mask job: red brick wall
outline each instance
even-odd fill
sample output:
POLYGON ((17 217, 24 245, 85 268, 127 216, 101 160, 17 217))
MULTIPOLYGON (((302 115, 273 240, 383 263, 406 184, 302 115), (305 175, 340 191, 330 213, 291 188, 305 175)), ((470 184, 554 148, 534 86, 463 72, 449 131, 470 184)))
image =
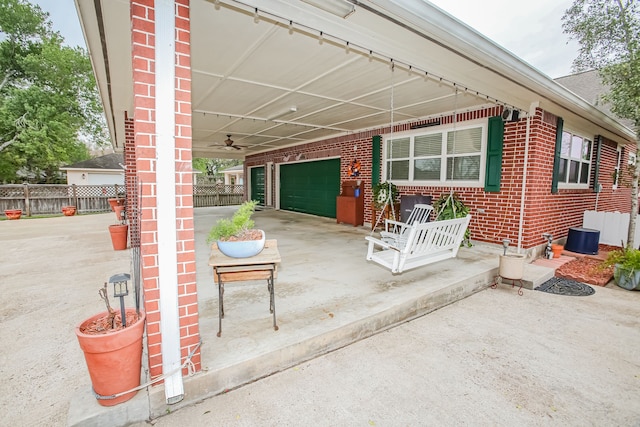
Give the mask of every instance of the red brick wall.
MULTIPOLYGON (((630 211, 629 190, 625 188, 611 189, 611 173, 615 164, 615 144, 605 140, 602 147, 599 179, 603 186, 603 191, 597 196, 593 189, 583 190, 561 190, 555 194, 551 193, 552 176, 557 117, 538 109, 531 119, 528 152, 528 164, 525 195, 522 246, 527 249, 544 244, 542 233, 551 232, 555 239, 566 237, 569 227, 582 226, 583 211, 596 209, 596 196, 598 200, 598 210, 611 210, 630 211)), ((501 188, 500 193, 486 193, 483 188, 467 187, 399 186, 401 194, 418 194, 431 195, 434 201, 443 194, 449 194, 452 188, 470 209, 472 216, 470 228, 472 239, 500 244, 506 237, 516 245, 519 237, 521 204, 527 125, 526 118, 516 122, 505 123, 501 188)), ((247 166, 261 165, 269 161, 284 163, 293 161, 301 153, 306 160, 336 157, 341 158, 341 180, 349 179, 348 169, 352 160, 357 158, 361 163, 361 177, 365 185, 365 222, 371 222, 371 180, 372 136, 391 133, 388 127, 247 157, 245 162, 247 166)), ((503 107, 495 107, 457 114, 456 123, 499 115, 503 107)), ((394 127, 394 132, 409 130, 413 125, 425 123, 417 122, 394 127)), ((451 115, 440 119, 442 124, 452 124, 455 118, 451 115)), ((596 167, 594 154, 592 170, 596 167)))
MULTIPOLYGON (((162 361, 159 300, 160 296, 160 279, 158 274, 157 211, 156 191, 155 84, 155 45, 154 0, 131 0, 132 43, 134 84, 134 128, 137 176, 142 186, 142 196, 140 200, 141 216, 141 241, 142 279, 147 320, 147 336, 150 372, 153 378, 162 374, 162 361)), ((190 35, 189 0, 176 0, 176 65, 175 69, 176 83, 175 95, 176 193, 178 296, 180 320, 180 341, 182 358, 186 357, 199 341, 198 311, 195 272, 195 256, 191 158, 190 35)), ((197 370, 200 370, 200 356, 199 351, 192 360, 197 370)))

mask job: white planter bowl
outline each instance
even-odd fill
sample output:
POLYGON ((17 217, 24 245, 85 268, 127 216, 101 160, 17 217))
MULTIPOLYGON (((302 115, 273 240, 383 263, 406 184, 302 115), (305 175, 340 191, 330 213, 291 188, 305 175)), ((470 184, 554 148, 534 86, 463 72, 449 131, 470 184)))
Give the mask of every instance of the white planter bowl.
POLYGON ((258 254, 263 250, 265 243, 265 235, 264 231, 260 230, 262 234, 262 238, 259 240, 233 241, 222 241, 218 240, 217 243, 218 248, 224 255, 235 258, 246 258, 254 256, 258 254))

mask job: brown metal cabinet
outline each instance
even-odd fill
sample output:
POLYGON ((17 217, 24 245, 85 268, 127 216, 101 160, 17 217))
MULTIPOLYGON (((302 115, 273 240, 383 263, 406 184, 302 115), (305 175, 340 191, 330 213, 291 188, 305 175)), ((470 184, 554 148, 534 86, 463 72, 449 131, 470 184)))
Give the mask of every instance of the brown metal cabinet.
POLYGON ((352 180, 342 182, 342 190, 336 201, 336 218, 338 223, 352 224, 353 226, 364 225, 364 198, 362 181, 352 180))

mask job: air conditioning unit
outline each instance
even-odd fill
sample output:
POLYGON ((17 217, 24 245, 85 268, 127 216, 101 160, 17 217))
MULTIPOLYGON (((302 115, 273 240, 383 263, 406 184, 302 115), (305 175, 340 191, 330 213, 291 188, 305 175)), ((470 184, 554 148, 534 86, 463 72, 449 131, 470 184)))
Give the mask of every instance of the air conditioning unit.
POLYGON ((514 109, 506 108, 503 111, 502 115, 502 119, 505 121, 510 122, 518 121, 519 119, 519 111, 514 109))

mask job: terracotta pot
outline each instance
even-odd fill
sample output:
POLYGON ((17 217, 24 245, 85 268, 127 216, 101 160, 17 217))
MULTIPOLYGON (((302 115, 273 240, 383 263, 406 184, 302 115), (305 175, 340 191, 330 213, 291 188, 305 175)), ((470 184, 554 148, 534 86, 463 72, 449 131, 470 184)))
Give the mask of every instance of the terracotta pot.
POLYGON ((6 217, 10 220, 15 220, 20 219, 22 212, 22 210, 18 209, 10 209, 4 211, 6 217))
MULTIPOLYGON (((91 379, 93 389, 97 395, 106 397, 130 390, 140 385, 141 360, 142 352, 142 341, 146 316, 144 312, 140 312, 140 317, 136 322, 125 328, 108 333, 96 335, 80 332, 84 327, 99 318, 108 315, 106 311, 89 318, 80 323, 75 329, 79 344, 84 353, 86 363, 91 379)), ((98 403, 103 406, 113 406, 133 398, 138 391, 133 391, 117 398, 109 399, 102 399, 97 397, 98 403)), ((135 313, 135 309, 126 309, 127 313, 135 313)))
POLYGON ((114 207, 117 206, 124 206, 125 202, 125 199, 123 198, 109 198, 108 201, 112 210, 114 210, 114 207))
POLYGON ((114 250, 123 250, 127 249, 128 229, 128 225, 124 224, 115 224, 109 226, 109 231, 111 236, 112 244, 114 250))
POLYGON ((118 221, 122 221, 124 218, 125 206, 123 205, 115 205, 117 206, 113 206, 112 208, 116 215, 116 217, 118 221))
POLYGON ((75 215, 76 211, 76 207, 74 206, 63 206, 62 209, 62 213, 66 216, 71 216, 75 215))
POLYGON ((564 246, 556 244, 552 244, 551 247, 553 254, 553 258, 559 258, 564 250, 564 246))

